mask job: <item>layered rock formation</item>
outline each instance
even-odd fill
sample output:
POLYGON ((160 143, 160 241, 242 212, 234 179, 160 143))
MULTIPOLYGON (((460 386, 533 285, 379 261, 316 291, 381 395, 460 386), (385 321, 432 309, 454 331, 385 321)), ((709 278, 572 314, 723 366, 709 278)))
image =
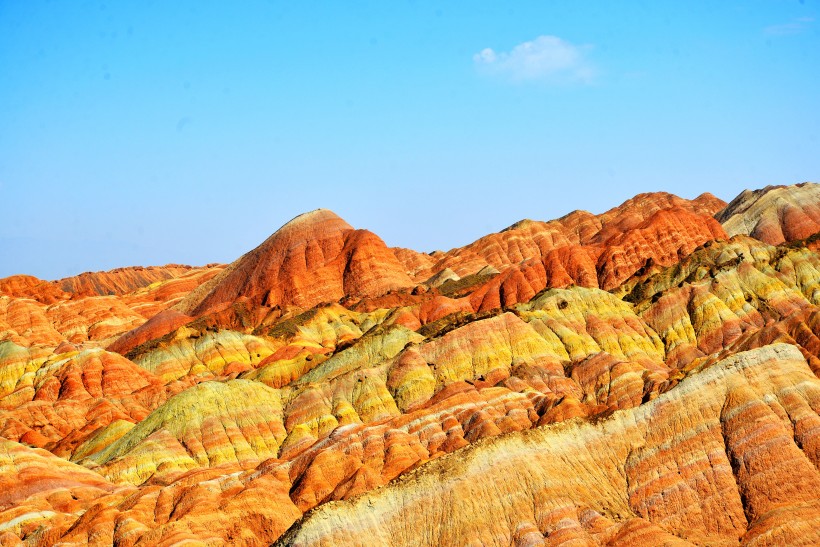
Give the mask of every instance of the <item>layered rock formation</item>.
POLYGON ((373 544, 454 545, 552 545, 575 541, 590 545, 679 544, 811 545, 820 542, 820 476, 816 448, 820 442, 820 381, 809 370, 799 351, 785 345, 776 345, 730 357, 639 409, 620 411, 599 423, 572 422, 493 439, 418 469, 388 487, 347 502, 328 503, 299 522, 280 540, 279 545, 359 545, 363 536, 373 544))
POLYGON ((688 201, 669 194, 641 194, 598 217, 579 210, 552 222, 522 221, 497 234, 491 234, 465 247, 444 253, 425 273, 441 271, 448 268, 459 276, 476 273, 488 265, 504 274, 482 293, 481 300, 474 298, 474 307, 487 309, 526 301, 544 287, 566 286, 571 284, 608 289, 615 287, 649 262, 669 266, 707 240, 726 238, 722 228, 711 217, 724 203, 707 193, 693 201, 688 201))
POLYGON ((232 264, 204 290, 192 296, 179 307, 180 311, 201 315, 217 310, 242 298, 247 300, 251 306, 291 306, 310 307, 323 302, 336 301, 346 296, 378 296, 390 290, 411 286, 412 282, 391 250, 374 234, 365 230, 356 230, 330 211, 321 209, 295 217, 259 246, 232 264))
POLYGON ((769 186, 763 189, 754 191, 746 190, 738 196, 724 209, 716 217, 723 225, 729 235, 745 234, 769 244, 777 244, 806 238, 820 231, 820 188, 817 184, 805 183, 793 186, 769 186))
POLYGON ((167 389, 156 376, 117 354, 98 349, 78 350, 66 344, 52 353, 46 350, 24 348, 8 341, 0 343, 0 436, 34 446, 45 448, 60 456, 70 457, 76 448, 110 424, 119 420, 138 422, 143 419, 166 398, 167 389))
POLYGON ((140 545, 194 543, 335 545, 348 543, 409 544, 762 545, 816 543, 820 413, 820 268, 813 229, 815 184, 745 192, 728 205, 708 193, 689 201, 664 193, 642 194, 598 216, 580 210, 550 222, 526 220, 461 248, 428 254, 388 247, 373 233, 355 229, 327 210, 297 217, 230 266, 126 268, 51 282, 23 275, 0 280, 0 444, 0 479, 8 491, 0 504, 0 543, 140 545))
POLYGON ((123 334, 135 329, 160 312, 178 303, 185 296, 220 272, 222 266, 209 266, 202 268, 180 266, 157 268, 126 268, 93 274, 89 273, 57 282, 42 281, 31 276, 14 276, 0 280, 0 339, 8 339, 25 345, 40 344, 58 346, 61 342, 84 343, 104 348, 123 334), (118 292, 132 286, 137 288, 127 293, 118 292), (96 296, 96 292, 103 292, 107 296, 96 296))

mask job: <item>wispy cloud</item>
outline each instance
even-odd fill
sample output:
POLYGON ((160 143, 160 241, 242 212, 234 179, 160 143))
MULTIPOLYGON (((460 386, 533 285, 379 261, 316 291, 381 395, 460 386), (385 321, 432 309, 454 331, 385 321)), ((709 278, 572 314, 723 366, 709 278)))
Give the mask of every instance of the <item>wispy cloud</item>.
POLYGON ((572 82, 591 83, 594 77, 595 69, 585 55, 593 47, 589 45, 574 45, 556 36, 543 35, 532 40, 517 45, 508 52, 497 52, 490 48, 486 48, 473 56, 476 68, 483 73, 506 78, 515 81, 531 81, 538 80, 556 83, 572 82))
POLYGON ((779 36, 797 34, 806 30, 815 20, 813 17, 801 17, 795 19, 788 23, 774 25, 764 28, 764 34, 771 36, 779 36))

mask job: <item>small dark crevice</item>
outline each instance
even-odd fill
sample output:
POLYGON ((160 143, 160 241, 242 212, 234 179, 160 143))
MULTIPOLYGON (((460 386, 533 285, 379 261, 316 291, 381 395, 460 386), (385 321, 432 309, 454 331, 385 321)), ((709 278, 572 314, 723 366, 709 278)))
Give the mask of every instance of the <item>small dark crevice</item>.
POLYGON ((723 442, 725 454, 731 467, 734 481, 744 512, 746 523, 746 531, 750 529, 753 516, 751 512, 751 505, 748 498, 740 484, 739 477, 741 464, 740 460, 733 455, 732 450, 729 446, 727 439, 728 433, 725 418, 729 401, 728 397, 722 409, 720 418, 721 426, 721 438, 723 442))

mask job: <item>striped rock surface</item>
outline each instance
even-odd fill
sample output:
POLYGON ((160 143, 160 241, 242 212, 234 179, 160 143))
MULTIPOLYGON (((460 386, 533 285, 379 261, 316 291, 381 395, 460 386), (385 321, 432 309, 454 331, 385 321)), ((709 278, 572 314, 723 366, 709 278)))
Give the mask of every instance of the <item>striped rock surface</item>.
POLYGON ((328 503, 306 515, 281 538, 277 545, 359 545, 365 536, 370 544, 457 545, 556 545, 574 541, 592 545, 677 544, 811 545, 820 542, 820 474, 817 469, 820 441, 820 381, 809 370, 799 351, 788 345, 776 345, 732 356, 638 409, 620 411, 597 423, 575 421, 492 439, 424 466, 384 488, 345 502, 328 503))
POLYGON ((771 186, 755 191, 747 190, 740 194, 724 209, 715 216, 730 236, 741 234, 749 235, 763 242, 775 245, 781 243, 804 239, 820 231, 820 185, 811 182, 788 186, 771 186))
MULTIPOLYGON (((390 249, 372 233, 352 228, 327 210, 301 216, 230 266, 130 268, 79 276, 65 286, 20 275, 0 282, 0 464, 8 493, 0 505, 0 544, 271 544, 293 525, 281 541, 309 544, 357 542, 404 544, 760 544, 816 544, 818 425, 817 378, 820 366, 820 265, 811 234, 779 247, 739 233, 730 239, 714 217, 726 204, 708 194, 691 201, 660 193, 640 195, 601 215, 578 211, 552 222, 525 221, 448 253, 390 249)), ((770 212, 768 190, 734 200, 730 216, 770 212)))

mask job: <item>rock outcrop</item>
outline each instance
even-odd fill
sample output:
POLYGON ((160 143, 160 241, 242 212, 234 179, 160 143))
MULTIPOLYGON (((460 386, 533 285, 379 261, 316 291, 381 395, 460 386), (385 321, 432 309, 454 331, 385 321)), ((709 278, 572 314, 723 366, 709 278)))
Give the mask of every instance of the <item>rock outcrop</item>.
POLYGON ((417 469, 389 486, 347 502, 326 503, 295 524, 276 545, 358 545, 364 536, 372 544, 454 545, 544 545, 575 540, 590 545, 674 544, 733 544, 758 545, 811 544, 820 542, 820 501, 815 494, 820 485, 815 448, 820 440, 820 381, 809 370, 799 351, 781 344, 733 356, 640 408, 617 412, 600 423, 571 422, 490 440, 417 469))
POLYGON ((642 194, 598 216, 581 210, 549 222, 526 220, 461 248, 427 254, 389 247, 371 232, 355 229, 327 210, 299 216, 230 266, 125 268, 52 282, 22 275, 0 280, 0 536, 0 545, 296 544, 669 545, 770 545, 819 543, 820 433, 820 260, 813 202, 817 186, 807 184, 744 193, 728 205, 708 193, 690 201, 665 193, 642 194))
POLYGON ((320 209, 297 217, 285 225, 259 246, 229 266, 212 284, 202 298, 190 298, 179 307, 180 311, 196 316, 215 311, 240 299, 252 306, 288 306, 311 307, 321 303, 337 301, 347 296, 378 296, 390 290, 412 286, 412 281, 397 258, 379 237, 365 230, 355 230, 331 211, 320 209))
POLYGON ((820 231, 820 185, 808 183, 789 186, 771 186, 755 191, 746 190, 738 196, 724 209, 715 216, 720 221, 729 236, 741 234, 749 235, 759 240, 773 245, 807 238, 820 231))
POLYGON ((60 456, 71 457, 77 447, 96 434, 101 429, 118 420, 134 423, 142 420, 165 400, 167 391, 163 383, 154 375, 119 355, 99 349, 89 349, 78 351, 73 347, 61 347, 53 353, 43 349, 32 350, 7 341, 0 343, 0 437, 47 449, 60 456))

